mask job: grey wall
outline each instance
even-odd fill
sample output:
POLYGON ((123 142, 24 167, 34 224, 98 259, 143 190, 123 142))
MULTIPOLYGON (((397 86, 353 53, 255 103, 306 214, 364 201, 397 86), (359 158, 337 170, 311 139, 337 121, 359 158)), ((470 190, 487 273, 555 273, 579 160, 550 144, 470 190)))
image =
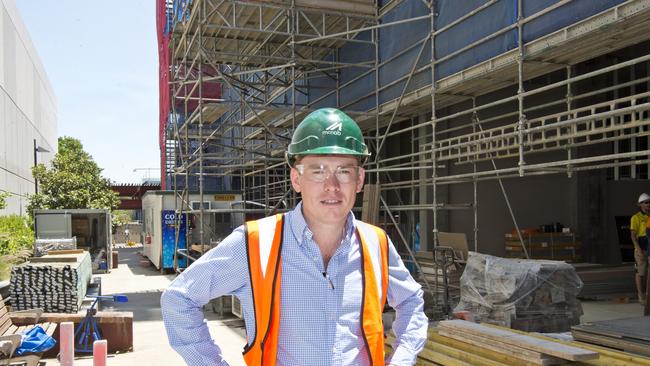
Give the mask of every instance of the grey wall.
MULTIPOLYGON (((575 220, 575 212, 572 194, 576 179, 568 178, 564 175, 546 175, 503 180, 504 187, 520 229, 527 228, 537 228, 541 225, 556 222, 571 227, 575 220)), ((478 239, 478 248, 479 252, 501 256, 505 255, 504 242, 504 235, 509 233, 515 228, 503 194, 498 181, 487 181, 478 183, 478 239)), ((466 233, 471 250, 474 226, 473 212, 469 210, 463 211, 449 211, 450 218, 449 231, 466 233)), ((452 202, 471 202, 473 198, 473 188, 471 184, 454 185, 450 188, 449 197, 452 202)))

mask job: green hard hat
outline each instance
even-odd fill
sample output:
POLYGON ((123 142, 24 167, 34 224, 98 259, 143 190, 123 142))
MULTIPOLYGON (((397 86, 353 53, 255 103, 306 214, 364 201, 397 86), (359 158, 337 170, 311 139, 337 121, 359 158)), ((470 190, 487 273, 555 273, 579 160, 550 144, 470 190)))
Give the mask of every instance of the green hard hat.
POLYGON ((359 157, 362 162, 370 155, 367 147, 364 143, 361 130, 355 121, 342 111, 334 108, 323 108, 310 113, 296 128, 286 154, 287 161, 292 167, 297 156, 313 155, 317 154, 348 155, 359 157))

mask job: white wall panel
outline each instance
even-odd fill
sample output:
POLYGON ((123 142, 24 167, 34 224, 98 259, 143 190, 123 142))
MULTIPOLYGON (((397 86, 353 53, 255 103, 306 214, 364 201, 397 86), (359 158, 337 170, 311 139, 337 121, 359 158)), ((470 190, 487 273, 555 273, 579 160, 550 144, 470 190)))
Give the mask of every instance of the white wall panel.
POLYGON ((3 87, 5 92, 11 96, 15 95, 16 72, 15 59, 15 32, 12 32, 12 22, 6 12, 4 14, 2 42, 2 47, 4 48, 3 57, 4 80, 3 87))
POLYGON ((40 82, 40 78, 36 69, 33 65, 31 65, 32 81, 30 107, 32 115, 32 120, 37 130, 43 130, 42 122, 42 118, 40 109, 41 102, 40 97, 41 93, 40 82))
POLYGON ((0 169, 0 192, 3 192, 7 190, 7 177, 8 173, 6 170, 2 169, 0 169))
MULTIPOLYGON (((4 47, 0 46, 0 89, 2 89, 4 84, 4 59, 5 51, 4 47)), ((4 42, 4 25, 6 16, 4 6, 0 6, 0 41, 4 42)))
POLYGON ((56 99, 44 69, 23 23, 17 11, 14 0, 0 0, 0 181, 0 191, 8 191, 15 195, 8 200, 8 207, 4 210, 0 210, 0 215, 11 213, 25 214, 27 203, 26 196, 34 193, 34 183, 31 173, 33 162, 33 142, 35 138, 39 144, 53 153, 39 153, 38 158, 39 163, 49 163, 57 149, 57 116, 56 99))
MULTIPOLYGON (((7 130, 7 119, 3 117, 5 117, 5 108, 6 110, 5 104, 7 99, 3 92, 0 92, 0 167, 5 167, 7 158, 7 150, 6 150, 8 135, 5 131, 7 130)), ((2 187, 1 182, 0 187, 2 187)))

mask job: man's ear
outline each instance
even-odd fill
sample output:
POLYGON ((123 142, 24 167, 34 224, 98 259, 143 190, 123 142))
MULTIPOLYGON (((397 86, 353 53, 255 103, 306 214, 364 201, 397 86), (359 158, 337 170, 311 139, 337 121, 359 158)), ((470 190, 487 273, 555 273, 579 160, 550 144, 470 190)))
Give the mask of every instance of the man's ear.
POLYGON ((292 186, 295 191, 299 193, 301 192, 301 188, 299 180, 299 174, 296 168, 291 168, 290 173, 290 177, 292 186))
POLYGON ((364 168, 360 167, 359 168, 359 174, 356 185, 356 191, 357 193, 361 192, 361 191, 363 187, 365 176, 365 172, 364 168))

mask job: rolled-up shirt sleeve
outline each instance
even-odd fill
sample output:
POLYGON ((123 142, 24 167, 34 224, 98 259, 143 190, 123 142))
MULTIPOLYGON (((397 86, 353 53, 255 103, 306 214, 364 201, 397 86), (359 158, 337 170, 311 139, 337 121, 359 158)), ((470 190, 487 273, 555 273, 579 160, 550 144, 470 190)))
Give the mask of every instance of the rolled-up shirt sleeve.
POLYGON ((420 285, 413 279, 389 238, 389 267, 388 304, 396 310, 396 316, 392 326, 396 339, 393 345, 393 353, 387 361, 388 365, 403 366, 416 364, 417 354, 424 348, 427 338, 428 320, 424 312, 423 292, 420 285))
POLYGON ((249 284, 245 244, 245 236, 242 226, 227 237, 216 247, 206 253, 181 273, 161 295, 161 307, 163 319, 170 345, 182 356, 188 365, 228 365, 223 359, 221 350, 212 338, 202 311, 202 306, 206 304, 212 299, 242 291, 249 284))

